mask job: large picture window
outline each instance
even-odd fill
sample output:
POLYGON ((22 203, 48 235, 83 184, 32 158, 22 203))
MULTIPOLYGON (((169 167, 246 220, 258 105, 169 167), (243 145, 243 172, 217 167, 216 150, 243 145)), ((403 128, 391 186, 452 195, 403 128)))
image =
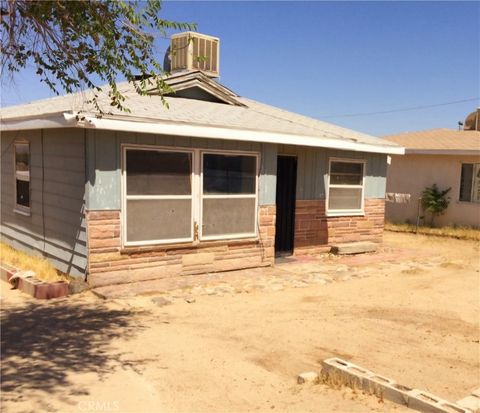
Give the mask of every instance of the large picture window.
POLYGON ((238 235, 255 235, 256 217, 256 192, 257 160, 256 156, 242 155, 231 155, 212 153, 203 153, 203 167, 202 216, 201 237, 205 239, 221 237, 226 238, 238 235))
POLYGON ((365 166, 365 161, 347 160, 337 160, 331 159, 329 165, 329 179, 327 201, 327 213, 330 215, 338 215, 359 214, 363 213, 364 174, 365 166))
POLYGON ((188 241, 193 239, 192 220, 192 153, 160 150, 129 149, 125 151, 125 206, 126 212, 124 216, 126 223, 126 243, 133 245, 188 241))
POLYGON ((17 142, 14 144, 15 158, 14 164, 15 172, 15 211, 21 213, 29 214, 31 205, 30 194, 30 148, 28 142, 17 142))
POLYGON ((459 200, 465 202, 480 202, 480 163, 464 163, 461 168, 460 191, 459 200))
POLYGON ((185 242, 197 240, 208 240, 250 237, 256 235, 257 209, 258 155, 249 153, 191 150, 161 149, 133 146, 124 148, 124 161, 123 241, 125 245, 140 245, 185 242))

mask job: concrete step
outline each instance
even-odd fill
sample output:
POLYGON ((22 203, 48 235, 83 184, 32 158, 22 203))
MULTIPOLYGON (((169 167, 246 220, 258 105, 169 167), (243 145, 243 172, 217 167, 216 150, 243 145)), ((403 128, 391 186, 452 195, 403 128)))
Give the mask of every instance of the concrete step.
POLYGON ((338 255, 360 254, 364 253, 373 252, 377 251, 378 246, 379 245, 373 242, 364 241, 360 242, 345 243, 332 245, 331 249, 331 253, 338 255))

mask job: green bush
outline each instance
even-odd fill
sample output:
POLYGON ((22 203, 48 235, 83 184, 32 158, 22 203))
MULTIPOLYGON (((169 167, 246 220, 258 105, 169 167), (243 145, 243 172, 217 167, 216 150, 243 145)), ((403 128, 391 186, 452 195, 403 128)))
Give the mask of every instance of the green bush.
POLYGON ((422 193, 421 202, 423 210, 431 214, 431 220, 430 224, 433 228, 434 224, 434 217, 444 214, 448 207, 450 199, 447 195, 451 188, 444 190, 439 189, 435 183, 430 187, 426 187, 422 193))

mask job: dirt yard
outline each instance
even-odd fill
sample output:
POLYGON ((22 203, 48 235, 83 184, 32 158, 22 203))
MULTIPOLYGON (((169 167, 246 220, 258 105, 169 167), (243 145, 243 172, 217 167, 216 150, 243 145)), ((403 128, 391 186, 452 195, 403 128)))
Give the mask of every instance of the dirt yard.
POLYGON ((353 412, 402 412, 411 410, 345 388, 333 389, 323 385, 296 385, 296 374, 306 371, 319 371, 321 359, 338 356, 410 386, 426 390, 452 401, 463 398, 480 385, 480 313, 479 244, 474 242, 432 237, 386 233, 384 249, 377 254, 343 258, 325 257, 315 260, 286 261, 274 270, 254 271, 246 275, 231 273, 206 285, 184 286, 164 294, 102 300, 89 292, 64 299, 42 302, 29 299, 2 282, 2 411, 6 413, 107 411, 112 412, 353 412))

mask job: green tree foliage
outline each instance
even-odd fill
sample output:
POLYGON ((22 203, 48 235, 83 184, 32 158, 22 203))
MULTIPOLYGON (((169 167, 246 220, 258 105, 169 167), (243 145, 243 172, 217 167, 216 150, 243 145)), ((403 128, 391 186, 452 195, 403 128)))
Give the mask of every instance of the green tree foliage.
POLYGON ((163 67, 157 59, 161 57, 155 50, 154 44, 156 37, 167 37, 170 30, 196 30, 196 24, 169 21, 160 18, 161 0, 135 1, 111 0, 107 1, 85 0, 68 1, 64 0, 1 0, 1 72, 2 78, 13 75, 31 63, 35 65, 38 76, 57 94, 63 91, 70 93, 83 88, 91 88, 96 91, 91 101, 101 113, 98 99, 101 88, 96 83, 99 78, 102 83, 109 83, 108 94, 111 105, 122 110, 129 110, 124 104, 125 98, 117 88, 116 79, 120 75, 133 85, 138 94, 144 95, 148 89, 157 88, 160 95, 170 90, 162 80, 163 67))
POLYGON ((421 200, 422 208, 427 212, 431 213, 431 221, 430 225, 433 226, 435 217, 443 214, 448 207, 450 199, 447 195, 451 188, 444 190, 439 189, 435 183, 430 187, 425 188, 422 194, 421 200))

